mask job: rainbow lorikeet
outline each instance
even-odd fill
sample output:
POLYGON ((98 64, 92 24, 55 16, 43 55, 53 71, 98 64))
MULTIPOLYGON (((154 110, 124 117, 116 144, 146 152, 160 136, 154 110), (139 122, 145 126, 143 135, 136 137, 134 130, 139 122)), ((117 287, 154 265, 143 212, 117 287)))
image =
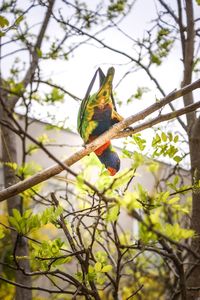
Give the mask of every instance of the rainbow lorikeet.
MULTIPOLYGON (((123 119, 117 112, 115 106, 112 90, 112 83, 115 71, 113 67, 109 68, 106 77, 100 68, 96 72, 89 86, 85 96, 82 102, 79 110, 78 119, 78 131, 86 144, 92 141, 104 132, 108 130, 111 126, 123 119), (97 75, 99 72, 100 83, 100 87, 97 93, 90 96, 90 92, 91 90, 97 75)), ((112 147, 111 142, 109 141, 94 151, 97 156, 101 162, 107 168, 109 172, 112 176, 116 174, 120 167, 120 160, 118 155, 112 147)))

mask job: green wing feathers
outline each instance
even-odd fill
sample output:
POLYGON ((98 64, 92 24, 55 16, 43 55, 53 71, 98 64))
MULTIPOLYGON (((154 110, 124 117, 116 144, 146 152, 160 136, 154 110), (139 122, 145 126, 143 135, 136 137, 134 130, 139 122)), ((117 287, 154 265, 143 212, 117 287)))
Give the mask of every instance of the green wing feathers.
MULTIPOLYGON (((83 100, 80 107, 78 117, 78 131, 86 144, 90 137, 98 126, 99 125, 97 120, 98 118, 94 115, 98 113, 98 115, 101 111, 103 115, 105 109, 109 107, 111 112, 109 120, 108 128, 120 121, 124 119, 119 115, 115 109, 115 105, 114 100, 112 93, 112 84, 114 76, 115 71, 113 67, 109 68, 106 76, 104 79, 102 84, 99 89, 97 93, 93 94, 92 96, 88 95, 88 90, 86 96, 83 100)), ((92 88, 90 82, 90 89, 92 88)), ((92 80, 94 81, 94 76, 92 80)))

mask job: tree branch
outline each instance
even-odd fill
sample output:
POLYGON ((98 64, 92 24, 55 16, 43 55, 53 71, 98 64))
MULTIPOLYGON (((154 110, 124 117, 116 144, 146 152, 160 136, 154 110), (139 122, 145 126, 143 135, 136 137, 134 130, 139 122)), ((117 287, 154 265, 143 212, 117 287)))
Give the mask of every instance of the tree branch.
MULTIPOLYGON (((67 294, 72 295, 76 292, 72 291, 56 290, 41 288, 43 287, 33 287, 25 285, 18 283, 15 282, 5 278, 1 276, 0 277, 0 282, 1 280, 7 283, 24 289, 33 290, 43 291, 51 294, 55 293, 58 294, 67 294)), ((81 295, 82 295, 82 293, 78 293, 81 295)))
MULTIPOLYGON (((186 8, 185 7, 186 17, 186 24, 187 22, 186 31, 187 36, 185 42, 185 44, 181 46, 184 47, 185 51, 185 55, 183 63, 184 63, 184 71, 183 82, 183 86, 186 85, 190 84, 192 80, 193 69, 194 57, 194 38, 195 40, 194 33, 195 35, 194 28, 194 17, 193 6, 193 2, 192 0, 188 0, 185 2, 186 8)), ((191 131, 193 126, 196 119, 196 115, 193 113, 191 113, 187 115, 187 117, 188 135, 191 131)), ((183 97, 184 105, 186 106, 191 104, 194 102, 193 95, 191 92, 183 97)))
POLYGON ((121 138, 126 137, 131 135, 144 130, 153 126, 159 123, 173 119, 178 117, 179 116, 195 111, 196 109, 200 107, 200 101, 197 102, 176 111, 168 113, 168 114, 161 115, 153 119, 134 127, 132 130, 127 131, 119 132, 115 138, 121 138))
MULTIPOLYGON (((86 146, 86 148, 79 151, 75 153, 68 158, 62 163, 69 167, 78 161, 85 156, 97 149, 97 148, 113 138, 116 138, 120 131, 125 129, 134 123, 144 119, 151 114, 156 111, 178 98, 200 87, 200 80, 198 80, 193 83, 179 90, 171 92, 170 94, 139 113, 131 116, 116 124, 109 130, 100 136, 91 143, 86 146)), ((42 182, 56 175, 61 172, 64 168, 60 164, 56 164, 22 181, 7 188, 0 192, 0 202, 22 192, 32 187, 37 184, 42 182)), ((174 113, 175 118, 177 113, 173 112, 167 115, 172 118, 174 113)), ((165 115, 163 115, 164 120, 161 119, 161 121, 166 121, 167 119, 165 115)), ((199 108, 199 101, 195 104, 199 108)), ((185 113, 182 108, 179 112, 185 113)), ((190 104, 189 109, 192 109, 190 104)), ((194 105, 192 108, 194 111, 194 105)), ((140 131, 146 128, 146 127, 140 130, 140 131)), ((158 120, 156 124, 159 122, 158 120)))
POLYGON ((62 87, 58 85, 51 83, 51 82, 39 79, 39 80, 34 79, 33 82, 42 83, 58 89, 60 90, 72 98, 77 101, 81 101, 81 99, 68 91, 62 87))
POLYGON ((160 3, 172 17, 175 21, 177 24, 179 21, 179 20, 175 13, 165 1, 161 0, 159 0, 160 3))

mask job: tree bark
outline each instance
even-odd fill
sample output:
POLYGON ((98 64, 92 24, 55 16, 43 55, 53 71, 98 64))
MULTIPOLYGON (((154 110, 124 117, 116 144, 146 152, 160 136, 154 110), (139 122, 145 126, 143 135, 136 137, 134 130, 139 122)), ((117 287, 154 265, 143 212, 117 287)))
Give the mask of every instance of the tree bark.
MULTIPOLYGON (((4 126, 2 126, 1 129, 2 153, 2 159, 4 163, 4 180, 5 187, 9 187, 17 182, 17 178, 14 169, 8 165, 5 164, 7 162, 12 163, 17 161, 17 155, 16 138, 15 134, 4 126)), ((19 263, 20 268, 15 272, 15 278, 16 282, 31 287, 31 278, 23 274, 23 270, 30 273, 30 267, 29 260, 25 258, 29 258, 29 253, 27 241, 23 237, 19 236, 15 232, 11 231, 11 238, 13 246, 13 255, 14 253, 17 261, 18 257, 24 257, 23 259, 20 258, 19 263)), ((17 195, 12 197, 11 201, 7 201, 7 206, 9 215, 12 215, 12 210, 16 209, 22 213, 23 207, 21 196, 17 195)), ((32 300, 32 291, 27 289, 23 289, 19 287, 16 287, 16 291, 15 300, 32 300)), ((0 113, 0 118, 8 122, 10 121, 5 113, 1 108, 0 113)))
MULTIPOLYGON (((17 178, 14 170, 10 165, 6 165, 5 162, 13 163, 17 163, 17 153, 16 134, 5 126, 1 126, 2 155, 2 159, 4 163, 4 181, 5 187, 11 186, 17 182, 17 178)), ((26 239, 14 232, 11 232, 11 238, 13 246, 13 250, 14 260, 18 269, 15 273, 16 282, 25 286, 31 287, 31 277, 24 274, 26 272, 30 273, 29 255, 29 251, 27 241, 26 239), (18 261, 18 256, 20 258, 18 261)), ((22 82, 25 89, 29 85, 34 77, 35 71, 38 65, 39 58, 38 55, 37 50, 40 49, 48 26, 54 5, 56 0, 49 0, 48 2, 47 9, 41 28, 38 34, 36 42, 33 48, 32 54, 32 59, 30 65, 24 78, 22 82)), ((2 106, 1 103, 4 103, 6 109, 12 113, 16 104, 19 99, 18 95, 11 96, 8 100, 8 93, 0 91, 1 102, 0 103, 0 120, 2 120, 8 124, 12 122, 9 118, 9 115, 2 106)), ((9 215, 12 215, 12 210, 16 209, 22 213, 23 213, 23 205, 21 197, 19 195, 15 195, 7 202, 7 206, 9 215)), ((18 286, 17 285, 16 290, 15 300, 32 300, 32 293, 31 289, 24 289, 18 286)), ((1 86, 3 81, 0 69, 0 80, 1 86)))
MULTIPOLYGON (((184 69, 182 86, 190 84, 192 80, 193 66, 194 58, 194 54, 195 32, 194 25, 193 0, 186 0, 185 3, 186 23, 186 27, 185 38, 181 39, 182 43, 183 61, 184 69)), ((187 131, 189 143, 190 154, 191 168, 191 172, 192 184, 195 186, 200 179, 200 119, 196 118, 196 114, 197 113, 193 112, 186 115, 187 121, 187 131)), ((191 243, 191 247, 193 251, 200 255, 200 193, 194 188, 192 195, 192 207, 191 224, 191 228, 195 230, 197 237, 193 238, 191 243)), ((200 287, 200 266, 198 260, 191 256, 189 259, 189 263, 188 276, 187 284, 189 288, 194 287, 200 287)), ((196 290, 196 291, 189 290, 187 295, 187 299, 190 300, 198 299, 200 295, 200 291, 196 290)), ((184 105, 186 106, 194 103, 193 94, 192 92, 183 97, 184 105)), ((181 31, 181 26, 180 27, 180 34, 184 35, 184 31, 181 31)), ((179 11, 180 9, 181 1, 178 1, 179 7, 179 11)), ((181 19, 179 25, 182 25, 182 21, 181 19)))
MULTIPOLYGON (((191 133, 189 137, 190 152, 191 162, 191 171, 192 181, 195 188, 198 183, 200 179, 200 119, 198 118, 195 122, 192 128, 191 133)), ((195 230, 196 236, 192 240, 191 246, 192 250, 196 252, 200 257, 200 195, 199 188, 195 189, 194 187, 192 194, 192 206, 191 227, 195 230)), ((188 287, 200 287, 200 267, 199 260, 190 257, 190 266, 188 272, 188 287)), ((188 296, 188 300, 199 299, 200 295, 200 290, 189 291, 188 296)))

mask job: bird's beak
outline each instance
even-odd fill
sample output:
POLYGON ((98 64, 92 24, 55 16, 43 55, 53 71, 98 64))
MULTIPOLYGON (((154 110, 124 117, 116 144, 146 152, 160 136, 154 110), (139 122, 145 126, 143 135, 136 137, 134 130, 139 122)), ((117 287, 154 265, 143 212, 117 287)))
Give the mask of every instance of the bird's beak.
POLYGON ((113 176, 117 173, 116 169, 112 168, 113 167, 108 167, 107 169, 109 172, 111 176, 113 176))

